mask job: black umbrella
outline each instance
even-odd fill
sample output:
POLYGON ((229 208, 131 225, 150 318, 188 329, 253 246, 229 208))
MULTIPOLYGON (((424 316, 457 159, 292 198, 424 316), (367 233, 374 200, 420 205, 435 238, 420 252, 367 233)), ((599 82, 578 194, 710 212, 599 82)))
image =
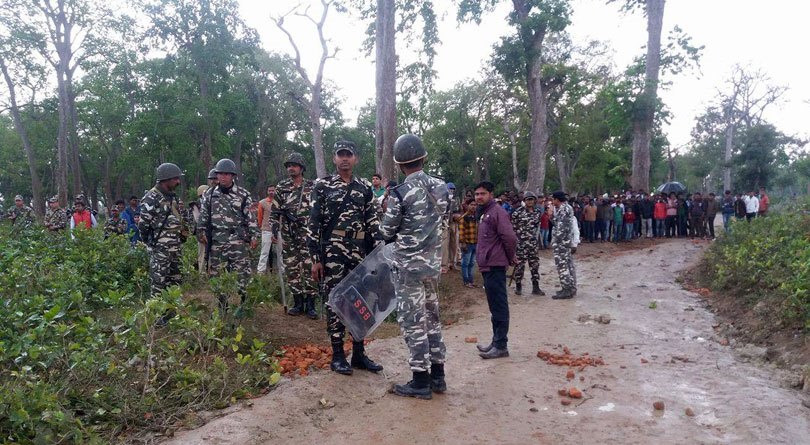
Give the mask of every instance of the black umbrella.
POLYGON ((673 192, 677 194, 682 193, 687 191, 686 187, 682 183, 678 182, 669 182, 659 186, 656 190, 660 193, 664 193, 668 194, 673 192))

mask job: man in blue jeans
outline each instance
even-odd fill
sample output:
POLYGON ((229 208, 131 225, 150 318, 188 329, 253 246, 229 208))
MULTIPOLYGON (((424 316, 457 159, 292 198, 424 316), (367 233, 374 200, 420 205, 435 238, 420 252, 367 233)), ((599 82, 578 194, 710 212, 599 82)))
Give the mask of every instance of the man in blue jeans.
POLYGON ((509 356, 508 348, 509 312, 506 279, 506 267, 517 264, 516 257, 517 238, 511 224, 509 214, 494 199, 494 184, 485 180, 475 187, 475 197, 478 207, 479 220, 476 259, 483 276, 485 292, 490 311, 493 334, 492 341, 488 346, 476 345, 483 359, 491 359, 509 356))

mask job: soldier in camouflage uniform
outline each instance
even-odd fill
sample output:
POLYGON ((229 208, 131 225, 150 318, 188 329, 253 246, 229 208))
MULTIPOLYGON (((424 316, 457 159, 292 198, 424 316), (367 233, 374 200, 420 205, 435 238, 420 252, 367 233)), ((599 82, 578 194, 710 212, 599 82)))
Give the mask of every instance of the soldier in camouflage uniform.
POLYGON ((573 238, 572 225, 575 224, 572 207, 566 202, 567 200, 565 193, 561 191, 553 192, 552 199, 552 203, 556 209, 553 218, 554 225, 552 235, 552 240, 553 256, 561 284, 562 290, 554 295, 552 299, 568 299, 573 298, 576 294, 576 287, 574 267, 571 251, 573 238))
POLYGON ((48 199, 48 207, 45 214, 44 221, 44 226, 48 231, 55 232, 66 229, 67 223, 67 216, 65 210, 60 207, 59 204, 58 196, 54 196, 48 199))
POLYGON ((128 225, 126 220, 120 217, 120 212, 119 207, 115 206, 110 209, 110 216, 105 224, 104 230, 105 234, 105 238, 107 238, 111 235, 122 235, 126 234, 128 225))
POLYGON ((444 368, 446 349, 442 336, 437 288, 442 258, 442 216, 447 211, 449 199, 447 185, 441 180, 428 175, 422 170, 427 153, 420 139, 413 135, 407 134, 399 137, 394 146, 394 160, 406 176, 402 184, 391 190, 387 209, 380 227, 381 235, 386 242, 391 242, 392 251, 397 303, 397 315, 399 324, 410 353, 409 364, 414 376, 410 382, 393 387, 395 394, 426 399, 432 398, 432 392, 445 392, 444 368))
POLYGON ((546 295, 539 287, 539 271, 538 240, 536 235, 538 231, 542 212, 536 208, 536 195, 528 190, 524 195, 524 205, 518 208, 512 213, 511 218, 514 230, 518 239, 517 254, 517 264, 514 268, 515 292, 518 296, 522 294, 522 282, 525 266, 528 261, 532 281, 532 295, 546 295))
POLYGON ((278 183, 272 203, 271 230, 275 236, 281 235, 283 246, 283 259, 286 283, 294 299, 294 305, 287 313, 294 316, 305 313, 312 319, 317 319, 318 315, 315 309, 315 302, 317 294, 317 285, 311 278, 312 259, 307 248, 308 221, 311 208, 311 195, 314 182, 302 176, 305 169, 303 156, 299 153, 290 153, 284 164, 290 178, 278 183))
POLYGON ((34 223, 35 219, 33 209, 25 204, 21 195, 15 195, 15 206, 11 207, 6 213, 7 217, 15 228, 21 228, 23 229, 31 227, 34 223))
MULTIPOLYGON (((357 266, 371 249, 375 240, 379 240, 379 222, 376 213, 370 184, 367 180, 353 176, 353 169, 358 161, 355 143, 348 141, 340 141, 335 144, 333 160, 338 173, 316 180, 311 197, 312 207, 309 220, 308 245, 313 264, 311 271, 313 279, 322 283, 322 292, 325 296, 353 269, 357 266)), ((363 339, 353 339, 353 352, 350 365, 346 360, 343 345, 345 326, 327 304, 327 328, 333 352, 331 369, 339 374, 352 375, 352 368, 364 369, 374 372, 382 371, 382 367, 368 358, 365 353, 363 339)))
MULTIPOLYGON (((172 285, 179 285, 181 281, 180 263, 181 259, 181 247, 188 233, 180 215, 177 203, 178 199, 174 191, 180 184, 182 173, 177 165, 170 163, 164 163, 157 168, 156 185, 145 194, 140 203, 140 219, 137 226, 141 238, 146 245, 150 260, 150 290, 153 297, 172 285)), ((165 323, 174 313, 164 314, 161 320, 165 323)))
MULTIPOLYGON (((216 163, 217 185, 207 190, 201 200, 200 220, 198 226, 198 239, 209 249, 209 276, 216 276, 222 271, 236 272, 241 303, 244 303, 251 272, 249 249, 254 249, 260 236, 256 221, 251 212, 252 200, 249 192, 235 183, 237 175, 235 163, 229 159, 222 159, 216 163)), ((218 295, 220 310, 224 314, 228 307, 227 296, 218 295)))

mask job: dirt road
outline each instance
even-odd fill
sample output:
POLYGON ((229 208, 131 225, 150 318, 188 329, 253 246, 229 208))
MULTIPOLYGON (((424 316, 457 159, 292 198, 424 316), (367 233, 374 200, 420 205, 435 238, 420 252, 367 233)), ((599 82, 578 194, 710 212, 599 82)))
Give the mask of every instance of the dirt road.
MULTIPOLYGON (((405 346, 399 337, 375 341, 368 346, 369 354, 387 367, 384 376, 359 371, 349 378, 325 371, 281 383, 279 388, 251 404, 195 430, 177 433, 169 444, 371 444, 419 444, 634 443, 692 444, 696 443, 787 444, 810 443, 810 409, 802 406, 800 393, 785 387, 786 374, 766 365, 751 362, 729 346, 722 346, 714 334, 715 317, 702 307, 696 295, 682 289, 675 278, 694 262, 705 245, 680 240, 660 243, 639 250, 600 253, 600 245, 582 246, 578 259, 579 294, 574 300, 554 301, 547 297, 511 297, 510 358, 482 361, 464 337, 475 336, 485 343, 491 334, 486 304, 475 306, 473 317, 444 330, 450 358, 446 366, 449 391, 428 401, 401 398, 387 393, 389 385, 409 380, 405 346), (572 353, 603 357, 605 366, 587 367, 570 382, 566 380, 566 367, 550 365, 535 356, 540 349, 559 354, 566 344, 572 353), (575 385, 585 396, 564 407, 557 390, 575 385), (663 412, 652 409, 655 401, 665 402, 663 412), (694 411, 693 418, 684 414, 687 407, 694 411)), ((557 282, 549 260, 541 260, 542 288, 551 295, 557 282)), ((484 303, 483 290, 476 291, 484 303)))

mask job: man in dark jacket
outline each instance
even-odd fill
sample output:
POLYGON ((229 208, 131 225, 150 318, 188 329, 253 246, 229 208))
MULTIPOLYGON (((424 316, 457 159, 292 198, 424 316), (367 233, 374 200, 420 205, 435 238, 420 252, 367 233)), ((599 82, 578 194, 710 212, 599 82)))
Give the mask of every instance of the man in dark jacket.
POLYGON ((507 338, 509 326, 509 313, 506 280, 506 270, 508 266, 516 264, 516 254, 517 238, 511 224, 509 214, 493 199, 494 183, 483 181, 475 187, 475 198, 478 205, 479 222, 476 260, 483 277, 485 290, 490 311, 493 334, 492 342, 486 346, 477 345, 481 357, 485 359, 508 357, 507 338))

